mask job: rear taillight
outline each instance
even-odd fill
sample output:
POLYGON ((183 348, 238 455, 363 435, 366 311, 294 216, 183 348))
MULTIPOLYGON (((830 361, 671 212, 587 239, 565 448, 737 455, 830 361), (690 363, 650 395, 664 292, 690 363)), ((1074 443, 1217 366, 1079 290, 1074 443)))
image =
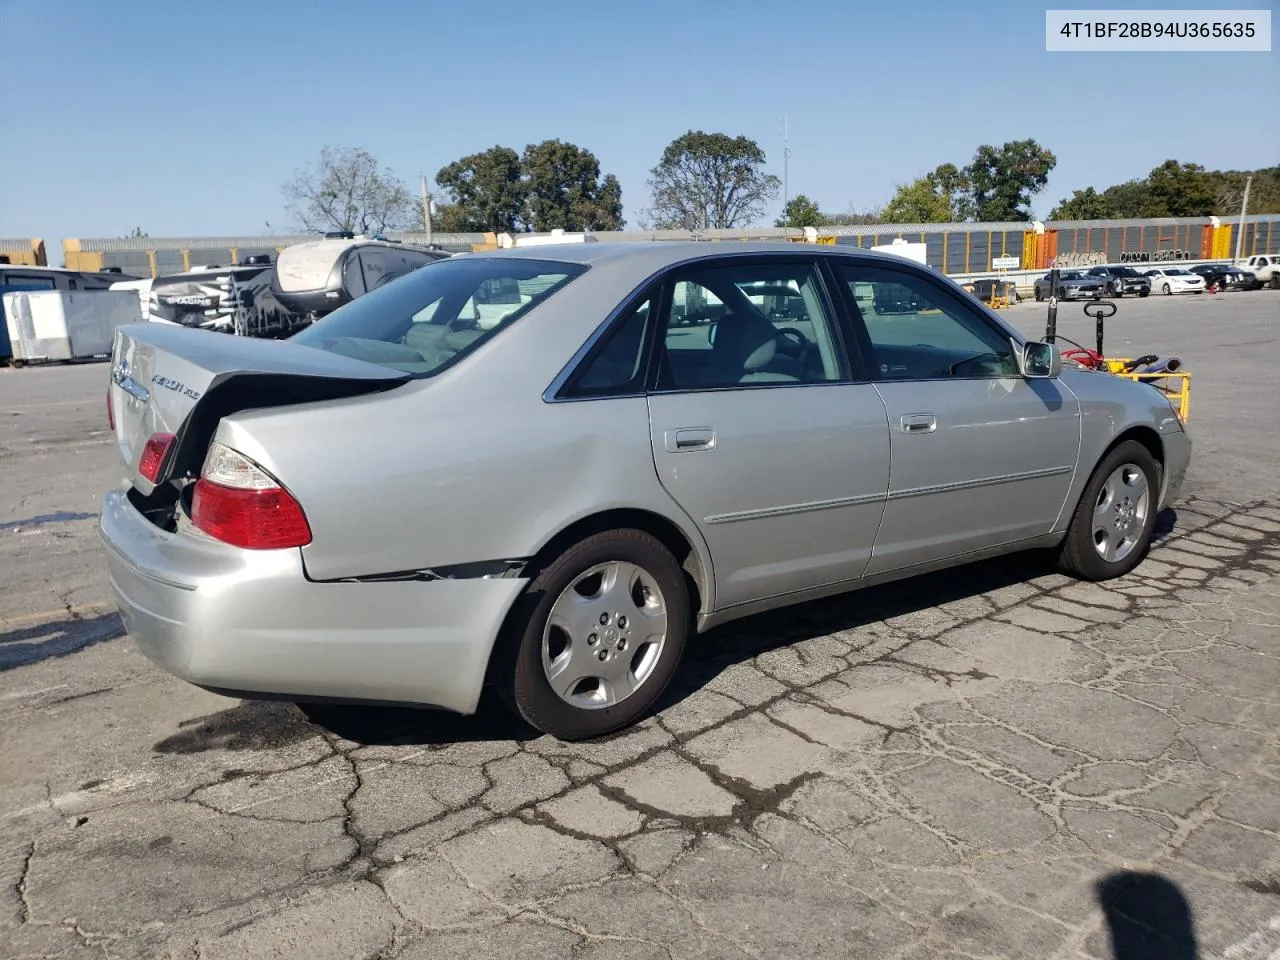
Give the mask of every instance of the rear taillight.
POLYGON ((149 438, 142 453, 139 464, 139 473, 151 483, 157 483, 164 461, 175 438, 175 434, 159 433, 149 438))
POLYGON ((106 405, 109 427, 113 432, 115 430, 114 415, 112 400, 112 395, 110 386, 108 386, 106 397, 106 405))
POLYGON ((195 526, 217 540, 245 549, 278 549, 304 546, 311 542, 311 532, 301 506, 291 494, 249 458, 216 441, 211 447, 193 494, 191 518, 195 526))

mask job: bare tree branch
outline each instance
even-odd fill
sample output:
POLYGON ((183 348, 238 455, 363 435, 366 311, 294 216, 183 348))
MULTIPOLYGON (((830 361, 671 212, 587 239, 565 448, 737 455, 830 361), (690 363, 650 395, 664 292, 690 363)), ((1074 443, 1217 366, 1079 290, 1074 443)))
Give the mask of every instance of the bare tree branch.
POLYGON ((326 146, 314 167, 296 172, 294 178, 283 187, 289 203, 288 209, 307 231, 348 231, 366 234, 375 234, 412 225, 417 221, 417 203, 406 184, 389 169, 380 168, 375 158, 364 149, 326 146))
POLYGON ((704 229, 745 226, 760 216, 766 204, 776 196, 780 182, 777 177, 764 172, 765 154, 750 138, 690 131, 667 146, 660 163, 651 170, 649 183, 652 193, 652 203, 645 219, 658 228, 704 229))

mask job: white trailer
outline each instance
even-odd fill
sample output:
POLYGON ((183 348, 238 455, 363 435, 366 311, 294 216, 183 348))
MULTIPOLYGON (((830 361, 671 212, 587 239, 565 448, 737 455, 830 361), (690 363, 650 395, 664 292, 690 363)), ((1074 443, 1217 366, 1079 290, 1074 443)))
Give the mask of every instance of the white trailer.
POLYGON ((140 322, 143 318, 137 293, 128 290, 60 291, 15 291, 3 294, 4 315, 12 351, 12 363, 16 366, 29 362, 84 359, 110 356, 116 328, 125 324, 140 322))

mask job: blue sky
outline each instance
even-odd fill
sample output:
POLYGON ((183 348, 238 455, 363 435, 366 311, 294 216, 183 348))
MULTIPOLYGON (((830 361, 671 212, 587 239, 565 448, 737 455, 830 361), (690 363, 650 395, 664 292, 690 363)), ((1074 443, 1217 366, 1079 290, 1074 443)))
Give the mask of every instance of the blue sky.
MULTIPOLYGON (((772 171, 782 174, 781 116, 791 120, 790 194, 806 193, 832 212, 884 203, 897 185, 947 160, 963 166, 979 144, 1033 137, 1058 154, 1058 164, 1034 209, 1041 215, 1072 189, 1138 177, 1169 157, 1217 168, 1252 168, 1280 162, 1280 126, 1255 94, 1280 90, 1280 53, 1045 53, 1043 4, 1003 0, 970 3, 728 0, 397 2, 131 0, 114 4, 83 0, 0 0, 6 115, 0 134, 0 237, 43 236, 58 264, 60 237, 120 236, 139 226, 153 236, 256 234, 291 227, 280 186, 326 144, 362 146, 412 184, 460 156, 500 144, 516 147, 557 136, 588 148, 621 180, 628 227, 647 203, 646 175, 668 142, 690 128, 751 136, 766 150, 772 171)), ((1182 6, 1229 8, 1267 5, 1241 0, 1182 6)), ((1169 7, 1133 0, 1124 7, 1169 7)))

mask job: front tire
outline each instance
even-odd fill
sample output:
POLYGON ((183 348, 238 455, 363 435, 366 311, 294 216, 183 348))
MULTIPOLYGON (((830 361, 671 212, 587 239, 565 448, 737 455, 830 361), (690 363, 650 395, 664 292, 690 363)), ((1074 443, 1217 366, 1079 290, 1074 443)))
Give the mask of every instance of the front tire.
POLYGON ((568 549, 537 574, 512 612, 507 648, 498 652, 508 660, 498 686, 505 700, 530 726, 565 741, 590 739, 630 725, 647 713, 666 689, 682 658, 692 626, 689 591, 683 572, 672 553, 652 535, 632 528, 594 534, 568 549))
POLYGON ((1080 579, 1099 581, 1121 577, 1133 570, 1145 556, 1155 524, 1160 486, 1160 469, 1148 449, 1139 442, 1130 440, 1117 445, 1098 464, 1084 490, 1060 549, 1059 566, 1065 572, 1080 579))
POLYGON ((1167 283, 1165 283, 1162 288, 1162 293, 1167 296, 1172 294, 1171 286, 1167 283))

